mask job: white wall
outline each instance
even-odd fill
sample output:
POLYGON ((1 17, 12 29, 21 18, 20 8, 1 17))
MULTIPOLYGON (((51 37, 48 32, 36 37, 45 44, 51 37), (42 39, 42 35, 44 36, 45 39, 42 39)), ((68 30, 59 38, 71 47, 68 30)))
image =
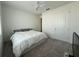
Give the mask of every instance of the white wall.
POLYGON ((72 36, 73 32, 75 32, 79 33, 79 2, 73 2, 73 3, 62 6, 53 10, 49 10, 49 11, 43 13, 42 16, 42 31, 46 33, 50 38, 54 38, 64 41, 71 43, 72 43, 72 36))
POLYGON ((2 42, 2 36, 1 25, 1 1, 0 4, 0 56, 2 56, 2 44, 3 40, 2 42))
POLYGON ((30 28, 34 28, 32 29, 36 30, 40 31, 41 29, 41 21, 39 16, 31 13, 27 12, 17 9, 11 8, 12 7, 7 7, 3 5, 2 8, 2 19, 3 33, 3 37, 5 41, 9 40, 12 32, 13 30, 18 29, 30 28))

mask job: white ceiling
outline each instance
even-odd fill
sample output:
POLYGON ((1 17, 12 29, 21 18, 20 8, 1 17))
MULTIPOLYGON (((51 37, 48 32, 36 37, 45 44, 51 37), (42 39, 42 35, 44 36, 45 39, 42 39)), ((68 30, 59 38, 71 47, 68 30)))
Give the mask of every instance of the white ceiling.
POLYGON ((37 14, 41 14, 42 12, 46 11, 46 7, 47 8, 53 9, 61 6, 65 4, 71 3, 71 1, 40 1, 40 4, 45 4, 45 6, 40 8, 39 9, 37 12, 35 8, 36 4, 37 1, 4 1, 3 0, 2 5, 5 5, 11 7, 16 8, 27 11, 37 14))

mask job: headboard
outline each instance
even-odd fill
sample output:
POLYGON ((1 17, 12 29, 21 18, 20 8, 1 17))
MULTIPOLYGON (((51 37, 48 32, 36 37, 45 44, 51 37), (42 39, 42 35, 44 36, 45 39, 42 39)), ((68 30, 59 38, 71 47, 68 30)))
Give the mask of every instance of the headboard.
POLYGON ((32 28, 29 28, 25 29, 19 29, 13 30, 14 34, 16 32, 20 32, 32 30, 32 28))

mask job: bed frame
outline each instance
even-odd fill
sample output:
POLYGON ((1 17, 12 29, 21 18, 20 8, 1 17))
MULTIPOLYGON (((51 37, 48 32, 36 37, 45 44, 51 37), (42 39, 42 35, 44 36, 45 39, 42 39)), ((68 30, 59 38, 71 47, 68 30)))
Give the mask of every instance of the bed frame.
POLYGON ((73 41, 72 45, 73 55, 75 57, 79 57, 79 36, 75 31, 73 34, 73 41))

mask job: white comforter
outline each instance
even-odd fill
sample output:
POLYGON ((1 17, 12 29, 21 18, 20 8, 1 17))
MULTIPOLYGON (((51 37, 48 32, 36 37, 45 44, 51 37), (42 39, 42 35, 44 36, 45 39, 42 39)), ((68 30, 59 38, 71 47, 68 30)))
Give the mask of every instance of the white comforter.
POLYGON ((15 55, 16 56, 20 56, 25 49, 28 48, 34 44, 39 42, 41 40, 47 38, 47 37, 44 33, 32 30, 24 32, 18 32, 14 33, 10 39, 12 40, 13 46, 13 52, 15 55))

